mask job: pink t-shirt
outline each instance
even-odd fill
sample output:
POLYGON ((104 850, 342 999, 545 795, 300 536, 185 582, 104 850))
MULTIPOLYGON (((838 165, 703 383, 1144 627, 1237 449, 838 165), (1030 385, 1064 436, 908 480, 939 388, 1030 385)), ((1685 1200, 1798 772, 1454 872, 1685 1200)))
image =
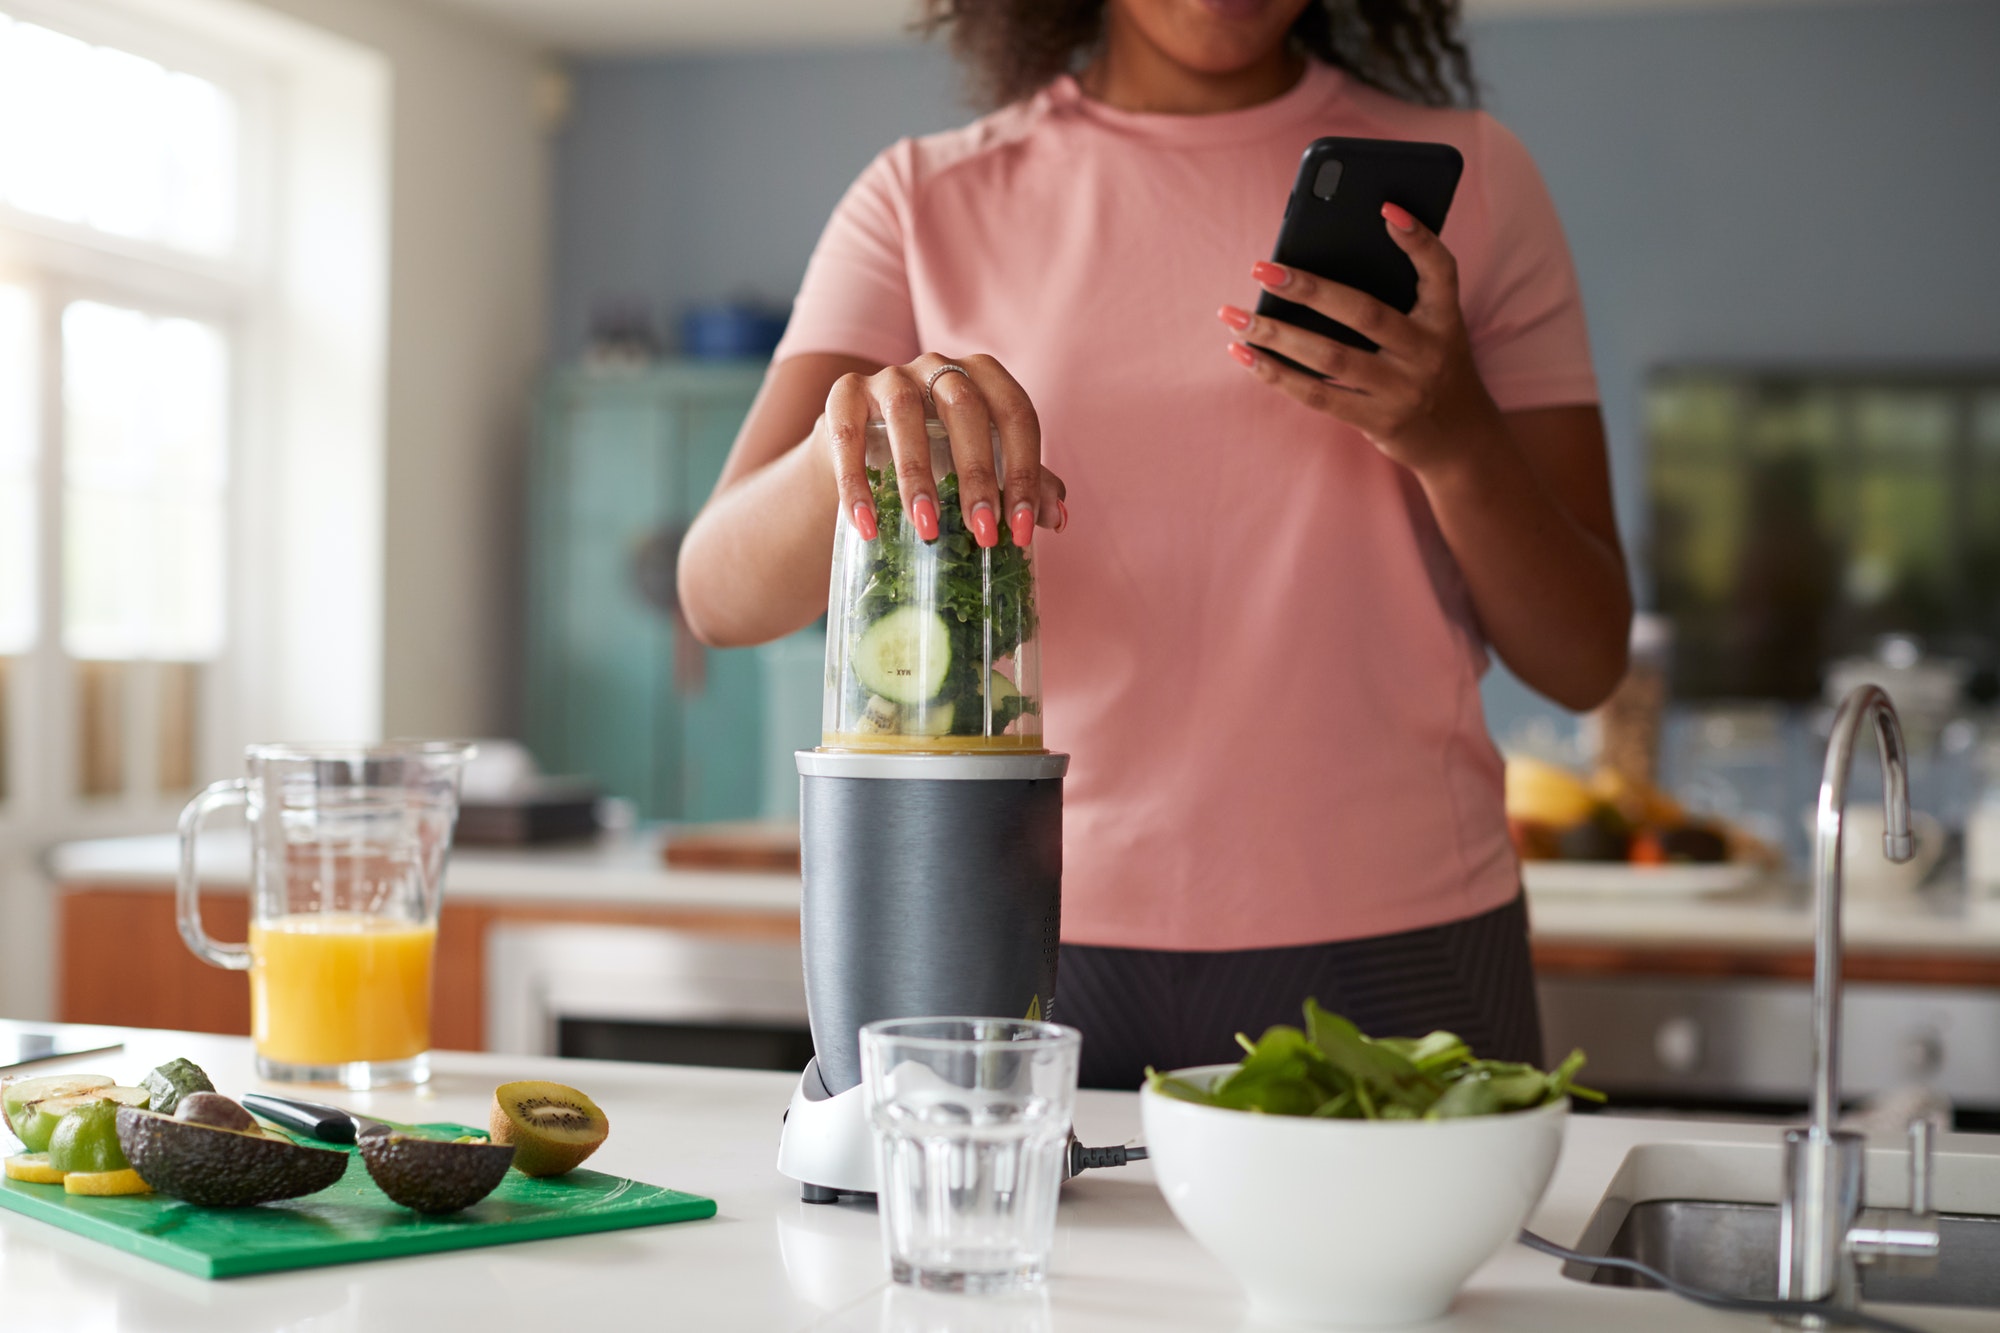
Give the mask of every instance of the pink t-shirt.
POLYGON ((1218 304, 1254 305, 1249 265, 1268 254, 1301 152, 1316 136, 1335 135, 1443 141, 1459 148, 1467 165, 1442 237, 1459 259, 1462 303, 1482 378, 1503 410, 1597 401, 1577 284, 1554 207, 1525 148, 1487 114, 1407 105, 1317 63, 1285 96, 1250 109, 1201 117, 1126 113, 1087 99, 1070 78, 962 129, 893 145, 861 174, 826 225, 776 357, 831 351, 894 365, 928 352, 995 355, 1024 385, 1040 412, 1046 461, 1068 484, 1069 529, 1037 534, 1047 743, 1073 756, 1066 788, 1063 939, 1076 943, 1190 950, 1283 946, 1394 933, 1461 919, 1505 904, 1519 885, 1502 811, 1502 764, 1485 730, 1479 687, 1486 647, 1460 572, 1413 477, 1356 433, 1262 385, 1225 354, 1218 304))

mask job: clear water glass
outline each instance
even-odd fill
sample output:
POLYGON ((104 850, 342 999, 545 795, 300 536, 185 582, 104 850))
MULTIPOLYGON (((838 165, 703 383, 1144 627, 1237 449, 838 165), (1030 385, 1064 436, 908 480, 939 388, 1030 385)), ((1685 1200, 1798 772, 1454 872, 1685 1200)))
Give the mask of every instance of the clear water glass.
POLYGON ((971 1017, 899 1019, 870 1023, 859 1032, 865 1099, 876 1143, 879 1182, 878 1209, 893 1280, 933 1290, 990 1292, 1032 1287, 1044 1277, 1053 1240, 1057 1198, 1074 1109, 1081 1035, 1074 1029, 1045 1022, 971 1017))

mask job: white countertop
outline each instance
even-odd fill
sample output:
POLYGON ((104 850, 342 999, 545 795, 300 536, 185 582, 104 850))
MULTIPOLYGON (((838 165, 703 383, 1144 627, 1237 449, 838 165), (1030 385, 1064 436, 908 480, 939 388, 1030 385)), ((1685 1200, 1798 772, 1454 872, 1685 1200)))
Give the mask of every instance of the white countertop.
MULTIPOLYGON (((797 875, 756 872, 669 869, 662 860, 663 829, 636 833, 607 833, 592 841, 517 848, 459 847, 452 851, 446 878, 448 900, 706 908, 797 914, 801 884, 797 875)), ((55 846, 45 858, 48 875, 59 882, 171 889, 178 873, 179 843, 175 834, 76 841, 55 846)), ((248 881, 250 840, 240 829, 204 834, 198 849, 199 874, 204 885, 242 885, 248 881)))
MULTIPOLYGON (((339 1095, 332 1100, 394 1119, 483 1123, 491 1087, 509 1078, 548 1077, 586 1089, 607 1110, 614 1132, 591 1166, 717 1198, 719 1216, 707 1221, 213 1282, 183 1275, 8 1212, 0 1212, 0 1325, 33 1333, 261 1333, 278 1328, 314 1333, 440 1333, 444 1330, 655 1329, 901 1333, 1169 1333, 1173 1330, 1258 1329, 1231 1278, 1178 1227, 1144 1165, 1082 1177, 1065 1191, 1050 1279, 1040 1294, 1003 1300, 926 1295, 886 1283, 874 1210, 861 1205, 807 1206, 772 1166, 780 1116, 795 1078, 791 1075, 441 1053, 434 1082, 419 1092, 339 1095)), ((1446 1319, 1426 1329, 1486 1333, 1639 1333, 1765 1329, 1762 1318, 1705 1311, 1660 1293, 1584 1286, 1560 1277, 1556 1262, 1511 1246, 1475 1274, 1446 1319)), ((1771 1127, 1574 1116, 1556 1177, 1531 1226, 1561 1243, 1573 1243, 1628 1148, 1652 1140, 1770 1143, 1771 1127)), ((253 1089, 247 1040, 135 1030, 123 1051, 36 1068, 99 1071, 133 1082, 155 1063, 183 1054, 205 1067, 225 1092, 253 1089)), ((1079 1101, 1077 1132, 1091 1144, 1124 1142, 1139 1131, 1136 1095, 1084 1092, 1079 1101)), ((1874 1306, 1938 1333, 1993 1328, 1993 1312, 1874 1306)), ((2000 1140, 1946 1135, 1939 1150, 2000 1155, 2000 1140)))
MULTIPOLYGON (((801 892, 793 874, 667 869, 660 857, 662 830, 606 835, 596 841, 539 848, 461 848, 454 851, 446 880, 449 899, 495 903, 556 903, 797 913, 801 892)), ((1740 893, 1705 897, 1648 896, 1622 890, 1615 879, 1597 894, 1531 894, 1532 927, 1538 942, 1709 946, 1754 949, 1810 948, 1813 927, 1803 889, 1776 882, 1740 893)), ((1955 890, 1897 898, 1850 897, 1844 918, 1850 948, 1873 952, 1913 952, 1981 957, 2000 956, 2000 901, 1969 903, 1955 890)), ((178 868, 178 839, 167 835, 76 841, 55 847, 45 859, 51 878, 61 882, 170 888, 178 868)), ((219 831, 202 839, 200 867, 205 884, 242 884, 248 875, 248 843, 241 831, 219 831)))

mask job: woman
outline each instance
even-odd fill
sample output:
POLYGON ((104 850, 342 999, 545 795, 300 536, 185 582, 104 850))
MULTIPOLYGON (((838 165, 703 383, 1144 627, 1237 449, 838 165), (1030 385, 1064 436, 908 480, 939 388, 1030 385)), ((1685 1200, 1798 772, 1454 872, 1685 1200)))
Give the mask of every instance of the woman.
POLYGON ((1131 1088, 1144 1069, 1230 1059, 1234 1033, 1292 1020, 1308 994, 1378 1035, 1452 1028, 1486 1056, 1540 1058, 1524 910, 1502 810, 1502 766, 1484 730, 1478 686, 1489 645, 1528 684, 1572 709, 1599 703, 1622 674, 1630 605, 1576 283, 1554 209, 1525 150, 1488 116, 1447 105, 1470 78, 1451 0, 932 0, 931 11, 1001 108, 964 129, 892 146, 860 176, 826 227, 765 386, 681 558, 681 605, 711 644, 752 644, 802 627, 823 610, 836 512, 874 532, 860 443, 869 417, 887 421, 911 523, 936 531, 922 425, 929 399, 950 431, 967 520, 982 544, 1053 530, 1039 554, 1047 742, 1074 756, 1066 789, 1065 905, 1056 1012, 1084 1031, 1084 1082, 1131 1088), (1467 163, 1443 240, 1392 205, 1382 223, 1418 269, 1421 295, 1408 316, 1333 282, 1265 262, 1302 149, 1324 134, 1443 141, 1467 163), (1249 312, 1261 287, 1365 331, 1381 349, 1365 354, 1249 312), (1337 388, 1278 364, 1255 345, 1332 375, 1337 388), (996 424, 1005 464, 996 478, 985 442, 996 424))

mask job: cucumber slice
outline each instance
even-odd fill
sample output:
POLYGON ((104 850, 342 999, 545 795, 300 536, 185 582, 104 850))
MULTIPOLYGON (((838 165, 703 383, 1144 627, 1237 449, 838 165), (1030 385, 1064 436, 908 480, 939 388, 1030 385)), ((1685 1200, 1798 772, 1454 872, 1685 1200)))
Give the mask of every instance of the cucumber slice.
POLYGON ((1020 691, 1008 678, 996 671, 990 671, 986 688, 989 692, 996 709, 1010 699, 1020 697, 1020 691))
POLYGON ((885 614, 862 633, 853 653, 853 669, 861 687, 896 704, 919 703, 936 697, 944 685, 953 659, 948 628, 942 617, 915 607, 901 607, 885 614))
POLYGON ((908 706, 902 712, 902 732, 907 735, 930 737, 949 735, 955 718, 956 707, 952 702, 908 706))

